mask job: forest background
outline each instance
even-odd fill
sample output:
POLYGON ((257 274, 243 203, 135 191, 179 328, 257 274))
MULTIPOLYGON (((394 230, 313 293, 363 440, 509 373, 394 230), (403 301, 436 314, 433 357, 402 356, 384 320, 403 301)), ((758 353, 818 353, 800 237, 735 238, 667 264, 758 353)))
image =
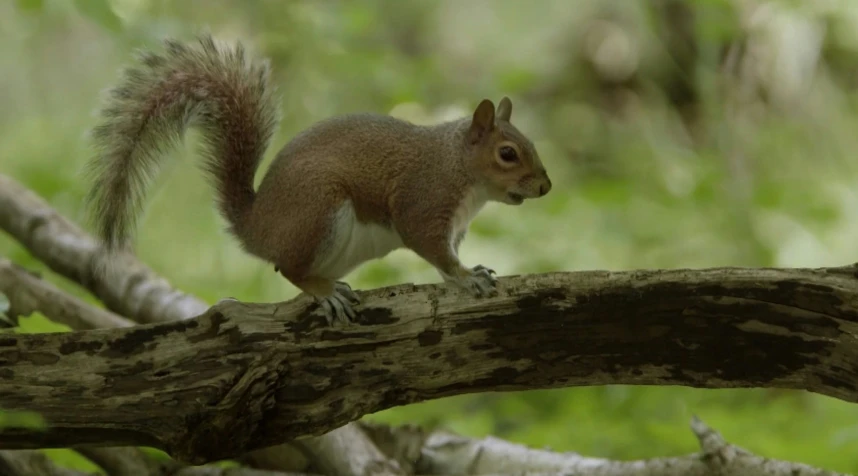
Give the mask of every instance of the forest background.
MULTIPOLYGON (((286 140, 313 122, 335 114, 360 111, 384 112, 424 124, 468 114, 481 98, 513 98, 513 122, 534 139, 555 184, 550 195, 517 208, 490 204, 474 222, 460 253, 466 263, 491 265, 500 275, 593 269, 688 268, 719 266, 834 266, 858 261, 858 134, 858 1, 659 0, 648 2, 580 0, 369 0, 365 1, 111 0, 17 0, 0 3, 0 170, 34 190, 70 219, 85 224, 83 166, 92 153, 86 136, 101 98, 137 47, 156 47, 164 36, 187 38, 203 28, 225 41, 242 40, 258 55, 271 58, 284 116, 262 169, 286 140)), ((397 408, 365 417, 371 420, 445 427, 470 436, 493 435, 524 444, 619 459, 680 455, 697 451, 687 423, 695 413, 731 441, 757 454, 858 474, 858 406, 821 396, 782 390, 708 390, 674 387, 610 386, 541 391, 468 395, 397 408)), ((180 289, 212 302, 228 295, 244 301, 269 302, 290 299, 298 291, 265 264, 246 255, 226 233, 194 156, 195 135, 191 133, 157 182, 135 244, 138 257, 180 289)), ((411 252, 401 251, 357 269, 349 279, 357 289, 439 281, 435 271, 411 252)), ((46 267, 10 238, 0 234, 0 254, 35 271, 46 267)), ((68 330, 37 315, 24 320, 20 333, 68 330)), ((68 449, 49 451, 64 466, 93 470, 91 464, 68 449)), ((75 286, 46 274, 61 288, 95 302, 75 286)))

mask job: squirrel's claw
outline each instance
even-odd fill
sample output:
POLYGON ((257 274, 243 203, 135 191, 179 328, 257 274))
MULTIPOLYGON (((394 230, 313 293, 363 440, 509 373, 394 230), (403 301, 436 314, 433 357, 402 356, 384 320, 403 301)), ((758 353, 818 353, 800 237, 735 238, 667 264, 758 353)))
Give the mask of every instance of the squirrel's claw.
POLYGON ((352 306, 360 303, 360 298, 351 288, 348 284, 342 281, 335 281, 333 293, 329 296, 318 299, 323 310, 326 318, 329 325, 333 325, 335 321, 339 321, 345 324, 352 322, 357 318, 357 314, 354 310, 352 306))
POLYGON ((357 315, 347 297, 335 290, 332 295, 319 299, 320 303, 329 326, 333 326, 334 322, 337 321, 347 324, 355 320, 357 315))
POLYGON ((359 304, 361 301, 358 295, 353 291, 348 283, 341 281, 335 281, 335 292, 340 294, 347 299, 353 304, 359 304))
POLYGON ((446 280, 469 292, 476 297, 486 297, 496 295, 497 291, 496 287, 497 279, 493 270, 482 265, 478 265, 470 269, 470 275, 460 278, 446 278, 446 280))
POLYGON ((494 270, 483 265, 478 264, 472 268, 472 271, 476 272, 480 272, 484 271, 488 273, 489 274, 489 278, 494 280, 496 282, 497 280, 493 277, 496 273, 494 270))

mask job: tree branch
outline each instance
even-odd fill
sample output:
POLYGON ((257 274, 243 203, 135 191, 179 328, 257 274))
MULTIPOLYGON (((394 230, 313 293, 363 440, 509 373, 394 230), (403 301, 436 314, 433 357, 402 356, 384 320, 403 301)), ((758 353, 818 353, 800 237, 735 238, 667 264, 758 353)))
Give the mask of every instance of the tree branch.
MULTIPOLYGON (((575 453, 558 453, 546 450, 537 450, 491 437, 483 439, 473 439, 442 431, 434 432, 427 436, 416 474, 463 474, 476 475, 499 474, 565 474, 611 476, 635 476, 648 475, 671 476, 703 476, 720 475, 743 476, 837 476, 841 474, 796 463, 774 460, 757 456, 727 442, 716 432, 695 417, 691 423, 691 427, 701 446, 702 452, 684 456, 631 461, 620 461, 582 456, 575 453)), ((392 429, 397 438, 408 439, 414 431, 408 430, 392 429)))
POLYGON ((96 242, 79 228, 52 208, 34 193, 8 177, 0 174, 0 227, 25 246, 36 257, 54 271, 87 288, 111 310, 141 323, 174 321, 197 315, 208 307, 203 301, 172 288, 167 281, 159 277, 149 268, 127 254, 106 255, 96 242), (95 270, 104 270, 110 273, 106 278, 98 274, 95 270))
POLYGON ((67 325, 74 329, 91 329, 107 327, 130 327, 137 324, 111 312, 94 306, 64 292, 53 285, 43 280, 37 275, 5 259, 0 258, 0 292, 6 294, 13 306, 10 313, 13 319, 20 315, 28 315, 37 310, 53 321, 67 325))
POLYGON ((858 334, 856 267, 819 269, 718 269, 623 272, 576 272, 501 278, 499 297, 475 300, 442 285, 403 285, 364 292, 359 323, 345 328, 328 328, 315 303, 305 298, 277 304, 251 304, 223 300, 200 317, 176 323, 53 334, 7 336, 0 340, 0 408, 38 411, 52 427, 43 432, 21 429, 0 431, 0 448, 36 448, 79 444, 156 446, 192 463, 232 457, 243 452, 329 431, 364 415, 403 404, 465 393, 612 384, 682 385, 696 387, 762 387, 803 389, 854 402, 858 400, 858 334))

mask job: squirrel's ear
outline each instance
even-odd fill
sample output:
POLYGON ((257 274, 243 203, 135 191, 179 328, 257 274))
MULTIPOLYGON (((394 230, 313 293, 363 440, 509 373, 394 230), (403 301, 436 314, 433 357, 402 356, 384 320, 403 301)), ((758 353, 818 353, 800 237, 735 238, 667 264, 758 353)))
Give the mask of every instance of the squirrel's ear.
POLYGON ((490 99, 483 99, 475 110, 469 132, 471 142, 476 143, 495 127, 495 107, 490 99))
POLYGON ((510 119, 512 110, 512 104, 510 99, 506 96, 501 99, 498 105, 497 110, 497 115, 498 119, 503 120, 509 123, 510 119))

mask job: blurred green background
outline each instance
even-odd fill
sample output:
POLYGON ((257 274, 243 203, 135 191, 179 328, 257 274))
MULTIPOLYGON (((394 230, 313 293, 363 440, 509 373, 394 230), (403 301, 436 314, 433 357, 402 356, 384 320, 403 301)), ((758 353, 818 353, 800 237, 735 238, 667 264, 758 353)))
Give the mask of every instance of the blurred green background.
MULTIPOLYGON (((461 251, 464 262, 489 264, 502 275, 560 270, 744 266, 830 266, 856 262, 858 186, 857 132, 858 2, 680 0, 433 0, 294 1, 182 0, 9 0, 0 5, 0 170, 29 186, 73 220, 84 224, 82 167, 90 154, 86 137, 104 91, 137 47, 156 47, 165 34, 186 38, 203 28, 224 40, 242 39, 256 54, 271 58, 282 97, 284 118, 267 158, 296 132, 329 115, 358 111, 386 112, 417 122, 434 122, 468 113, 482 98, 513 98, 513 122, 534 139, 555 184, 551 195, 516 208, 490 204, 474 223, 461 251)), ((803 392, 613 386, 464 396, 398 408, 367 417, 385 422, 442 426, 477 438, 489 434, 530 445, 618 459, 679 455, 698 450, 687 423, 694 412, 730 441, 767 457, 791 460, 846 472, 858 472, 858 406, 803 392)), ((136 241, 139 257, 181 289, 213 302, 228 295, 246 301, 286 301, 298 292, 265 264, 245 255, 227 234, 194 158, 193 133, 156 183, 136 241)), ((348 278, 355 288, 440 281, 433 269, 410 252, 397 251, 381 261, 365 264, 348 278)), ((6 235, 0 236, 0 254, 32 269, 46 269, 6 235)), ((64 328, 37 316, 24 320, 25 331, 41 332, 64 328)), ((92 468, 67 450, 50 451, 65 465, 92 468)), ((61 287, 84 297, 77 287, 51 276, 61 287)))

